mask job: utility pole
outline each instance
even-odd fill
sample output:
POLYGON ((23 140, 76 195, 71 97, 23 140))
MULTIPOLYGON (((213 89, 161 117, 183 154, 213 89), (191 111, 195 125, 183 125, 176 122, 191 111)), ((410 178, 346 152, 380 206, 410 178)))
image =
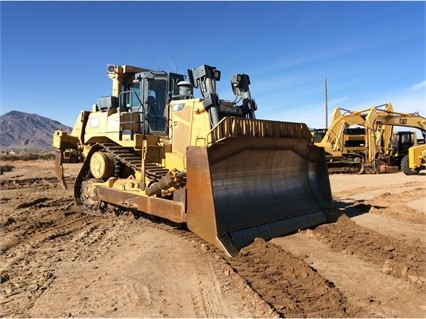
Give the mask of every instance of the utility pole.
POLYGON ((327 78, 325 78, 325 128, 328 128, 328 93, 327 78))

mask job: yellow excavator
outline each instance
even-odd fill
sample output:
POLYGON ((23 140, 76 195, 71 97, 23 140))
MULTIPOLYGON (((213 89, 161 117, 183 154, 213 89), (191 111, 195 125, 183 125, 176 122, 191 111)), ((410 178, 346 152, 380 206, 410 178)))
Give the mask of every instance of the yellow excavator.
POLYGON ((112 95, 99 98, 90 111, 81 111, 70 134, 57 130, 53 136, 53 145, 56 150, 55 168, 59 179, 66 188, 63 167, 63 151, 70 148, 80 151, 85 159, 74 185, 74 196, 76 204, 84 209, 99 210, 113 209, 118 213, 125 211, 140 212, 166 219, 174 223, 185 225, 198 236, 222 249, 228 256, 236 256, 240 249, 248 245, 257 237, 268 239, 327 222, 333 207, 333 203, 324 150, 312 143, 311 134, 306 124, 256 119, 257 106, 249 91, 250 77, 245 74, 233 74, 231 88, 236 98, 233 102, 221 100, 216 91, 216 84, 222 73, 214 67, 206 65, 188 70, 188 76, 130 66, 107 65, 107 73, 112 81, 112 95), (202 97, 195 98, 193 88, 199 88, 202 97))
POLYGON ((414 174, 423 167, 422 160, 424 156, 424 146, 420 144, 417 140, 415 132, 410 131, 400 132, 393 132, 394 127, 404 127, 413 128, 419 130, 423 138, 420 140, 424 143, 426 132, 426 118, 416 113, 403 113, 392 110, 382 110, 379 112, 373 108, 368 113, 365 120, 366 136, 365 162, 364 166, 374 172, 379 172, 380 163, 385 165, 392 164, 399 167, 406 173, 414 174), (411 171, 407 170, 410 166, 410 153, 411 155, 411 171))
MULTIPOLYGON (((333 110, 331 123, 327 129, 323 129, 315 130, 313 137, 315 145, 325 148, 328 169, 330 173, 362 173, 364 169, 366 140, 365 142, 365 123, 368 113, 373 109, 379 113, 385 110, 389 111, 393 110, 393 105, 389 103, 356 111, 352 111, 338 107, 333 110)), ((390 127, 383 127, 385 135, 390 135, 390 127)))
POLYGON ((397 172, 400 167, 407 174, 416 174, 424 165, 423 154, 424 146, 419 144, 413 131, 394 131, 395 126, 409 127, 419 129, 424 139, 426 124, 425 118, 416 113, 403 113, 394 111, 392 103, 388 103, 356 111, 350 111, 338 107, 333 111, 331 124, 328 129, 315 130, 313 137, 315 145, 325 148, 329 173, 368 173, 397 172), (409 153, 410 149, 412 155, 404 159, 409 153))

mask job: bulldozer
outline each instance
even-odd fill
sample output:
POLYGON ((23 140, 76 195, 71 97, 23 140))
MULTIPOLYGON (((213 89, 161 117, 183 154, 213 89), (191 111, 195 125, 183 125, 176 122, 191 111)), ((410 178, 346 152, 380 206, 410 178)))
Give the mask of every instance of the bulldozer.
POLYGON ((153 70, 126 65, 107 65, 107 73, 112 82, 112 95, 99 98, 90 111, 84 110, 79 113, 71 134, 57 130, 53 135, 53 145, 56 151, 55 169, 62 186, 67 187, 64 176, 63 151, 70 148, 82 152, 84 161, 74 184, 74 202, 84 210, 107 210, 141 212, 187 228, 198 236, 222 250, 229 256, 236 256, 242 248, 251 244, 256 237, 270 239, 328 222, 334 209, 324 150, 312 143, 311 133, 305 123, 288 122, 256 119, 257 105, 250 92, 250 77, 241 73, 232 75, 231 86, 235 101, 220 100, 216 88, 222 73, 215 67, 204 65, 189 70, 187 75, 153 70), (194 89, 199 89, 201 97, 194 97, 194 89))

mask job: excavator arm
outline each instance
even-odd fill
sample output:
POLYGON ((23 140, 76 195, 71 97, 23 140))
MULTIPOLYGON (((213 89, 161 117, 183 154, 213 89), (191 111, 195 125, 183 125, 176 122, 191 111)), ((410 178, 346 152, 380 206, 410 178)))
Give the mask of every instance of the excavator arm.
MULTIPOLYGON (((332 118, 332 122, 323 138, 320 142, 314 144, 324 148, 326 153, 328 166, 330 172, 339 172, 362 173, 364 160, 363 150, 351 149, 346 146, 348 134, 345 130, 354 125, 361 126, 365 126, 366 117, 372 108, 373 109, 380 113, 383 109, 389 111, 393 110, 393 106, 389 103, 357 111, 351 111, 338 107, 333 111, 332 118)), ((389 128, 384 128, 389 135, 390 133, 389 128)))
POLYGON ((338 107, 333 111, 332 118, 332 122, 327 130, 327 132, 320 143, 316 145, 324 147, 326 151, 328 151, 332 153, 342 151, 343 145, 341 145, 344 129, 353 125, 359 125, 364 126, 366 117, 372 109, 380 111, 383 106, 385 111, 392 111, 393 109, 392 105, 389 103, 386 104, 357 111, 346 110, 342 108, 338 107))
POLYGON ((365 155, 366 159, 365 164, 367 166, 374 166, 375 161, 381 154, 385 154, 390 147, 392 135, 392 128, 396 126, 409 127, 419 129, 423 135, 426 130, 426 118, 416 113, 406 113, 396 112, 392 110, 383 110, 379 112, 375 109, 371 109, 369 113, 367 114, 365 122, 366 132, 366 148, 365 155))

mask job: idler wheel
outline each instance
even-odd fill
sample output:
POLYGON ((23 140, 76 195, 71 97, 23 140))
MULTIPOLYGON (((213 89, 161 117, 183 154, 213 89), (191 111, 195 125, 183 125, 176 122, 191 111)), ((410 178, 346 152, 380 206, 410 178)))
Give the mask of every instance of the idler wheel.
POLYGON ((107 153, 98 151, 93 154, 90 160, 90 171, 91 173, 95 178, 105 180, 114 175, 114 165, 113 160, 111 155, 107 153))

